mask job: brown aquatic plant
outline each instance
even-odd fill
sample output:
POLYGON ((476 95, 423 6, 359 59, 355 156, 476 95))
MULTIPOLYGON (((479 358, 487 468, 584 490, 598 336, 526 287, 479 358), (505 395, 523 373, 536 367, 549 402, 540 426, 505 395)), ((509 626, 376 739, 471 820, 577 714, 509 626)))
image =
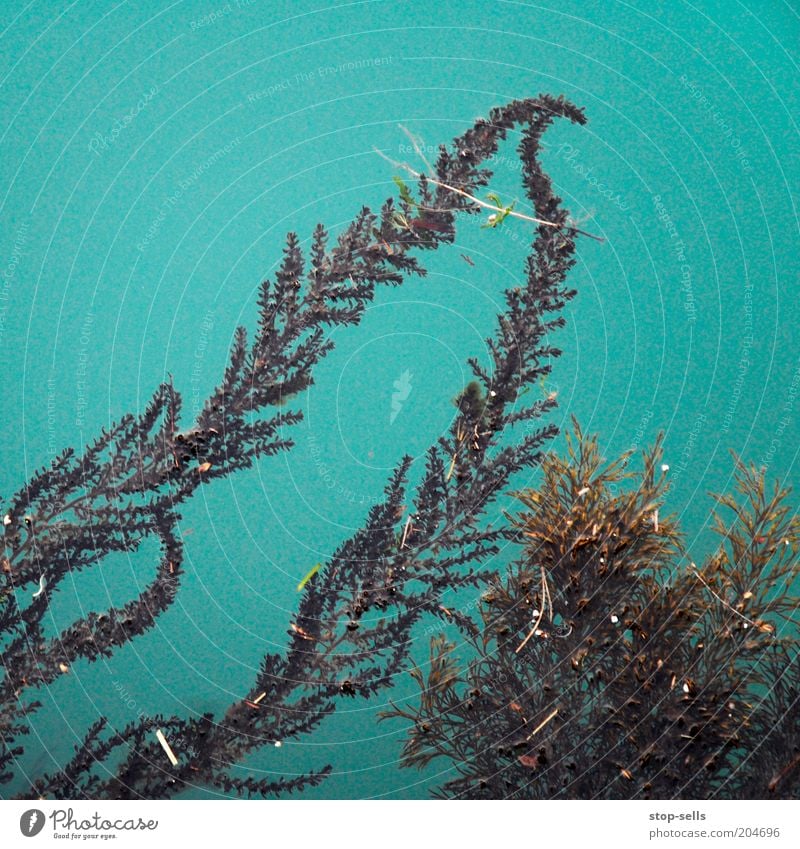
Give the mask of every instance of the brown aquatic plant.
POLYGON ((422 694, 416 706, 396 706, 384 716, 411 722, 403 753, 403 765, 423 767, 438 757, 447 761, 452 776, 436 791, 440 796, 470 798, 659 798, 800 798, 800 673, 798 669, 797 588, 800 524, 782 487, 767 488, 764 472, 735 459, 736 493, 718 496, 713 526, 720 544, 699 566, 688 560, 677 519, 664 513, 668 499, 667 470, 661 466, 661 442, 642 454, 642 470, 632 472, 630 453, 609 464, 602 460, 596 436, 584 436, 577 425, 563 458, 551 453, 543 460, 539 486, 515 494, 523 509, 513 517, 522 554, 509 573, 496 579, 484 594, 479 632, 461 650, 442 636, 433 638, 428 673, 414 672, 422 694))

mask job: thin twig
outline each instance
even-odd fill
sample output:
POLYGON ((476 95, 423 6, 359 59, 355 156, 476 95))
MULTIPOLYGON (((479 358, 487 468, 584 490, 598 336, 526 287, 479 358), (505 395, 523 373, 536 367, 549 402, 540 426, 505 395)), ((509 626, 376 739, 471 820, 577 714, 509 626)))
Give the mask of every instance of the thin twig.
POLYGON ((715 591, 701 576, 694 563, 690 564, 695 575, 700 581, 719 602, 733 613, 757 629, 758 627, 757 623, 745 616, 734 608, 720 596, 715 591))
POLYGON ((417 137, 412 134, 410 130, 402 125, 398 125, 400 130, 404 133, 411 142, 415 151, 427 168, 430 173, 433 173, 435 169, 433 167, 426 157, 424 153, 417 137))
POLYGON ((403 533, 401 542, 400 547, 401 550, 405 547, 407 536, 411 527, 412 519, 410 515, 407 519, 403 533))
POLYGON ((176 766, 178 764, 178 760, 161 729, 156 729, 156 736, 162 748, 166 754, 172 766, 176 766))
POLYGON ((446 477, 446 481, 449 481, 452 476, 456 463, 457 455, 457 451, 453 455, 449 469, 446 477))
POLYGON ((770 793, 775 792, 777 785, 793 771, 800 763, 800 755, 798 755, 769 782, 768 789, 770 793))
POLYGON ((543 565, 541 568, 541 578, 542 582, 541 587, 541 601, 542 607, 532 628, 522 642, 514 652, 518 654, 531 638, 536 634, 549 606, 551 621, 553 616, 552 602, 547 581, 546 573, 543 565))
POLYGON ((534 730, 530 733, 526 739, 528 741, 558 714, 558 708, 555 708, 534 730))

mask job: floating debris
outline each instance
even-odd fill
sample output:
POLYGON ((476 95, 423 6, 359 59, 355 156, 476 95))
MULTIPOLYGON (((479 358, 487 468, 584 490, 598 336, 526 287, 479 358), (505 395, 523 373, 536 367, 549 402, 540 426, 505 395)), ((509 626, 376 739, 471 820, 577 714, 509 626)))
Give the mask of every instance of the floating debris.
POLYGON ((45 589, 46 585, 46 579, 44 575, 42 575, 39 580, 39 587, 37 591, 33 593, 32 597, 35 599, 42 595, 45 589))
POLYGON ((254 709, 258 710, 262 701, 266 696, 266 691, 263 691, 259 696, 254 699, 244 699, 245 704, 254 709))
POLYGON ((405 547, 406 541, 409 531, 413 529, 412 522, 412 518, 413 517, 409 516, 406 521, 401 541, 400 548, 401 550, 405 547))
POLYGON ((302 591, 310 580, 318 573, 322 566, 322 562, 317 562, 309 571, 300 581, 297 586, 297 590, 298 592, 302 591))
POLYGON ((161 729, 156 729, 156 736, 162 748, 173 766, 178 766, 178 760, 163 733, 161 729))
POLYGON ((529 740, 536 734, 540 731, 558 714, 559 710, 558 708, 555 708, 543 721, 536 726, 526 739, 529 740))
POLYGON ((309 641, 316 641, 316 639, 313 635, 309 634, 306 630, 299 626, 294 623, 289 623, 292 631, 302 638, 309 641))

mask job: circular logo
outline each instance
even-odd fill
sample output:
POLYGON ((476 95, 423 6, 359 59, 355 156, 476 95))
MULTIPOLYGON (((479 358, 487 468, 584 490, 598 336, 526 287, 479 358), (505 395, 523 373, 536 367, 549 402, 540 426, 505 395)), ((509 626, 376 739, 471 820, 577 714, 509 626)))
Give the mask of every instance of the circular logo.
POLYGON ((45 816, 43 812, 37 809, 31 809, 22 814, 20 821, 20 829, 23 835, 30 837, 38 835, 45 825, 45 816))

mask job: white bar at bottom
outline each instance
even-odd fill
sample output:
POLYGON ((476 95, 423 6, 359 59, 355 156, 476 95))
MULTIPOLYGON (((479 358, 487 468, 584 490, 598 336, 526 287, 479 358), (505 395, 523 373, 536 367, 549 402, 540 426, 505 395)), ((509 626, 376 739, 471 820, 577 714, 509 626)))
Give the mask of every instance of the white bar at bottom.
POLYGON ((186 845, 207 846, 209 840, 224 840, 227 847, 276 846, 285 849, 302 849, 319 845, 362 849, 409 849, 409 845, 425 849, 439 844, 460 849, 494 849, 513 845, 629 849, 644 847, 795 847, 800 846, 800 802, 755 801, 673 802, 646 801, 624 802, 502 802, 380 801, 251 801, 223 800, 219 801, 175 801, 93 802, 5 801, 0 804, 0 843, 3 847, 75 842, 177 849, 186 845), (26 837, 32 827, 37 833, 26 837))

